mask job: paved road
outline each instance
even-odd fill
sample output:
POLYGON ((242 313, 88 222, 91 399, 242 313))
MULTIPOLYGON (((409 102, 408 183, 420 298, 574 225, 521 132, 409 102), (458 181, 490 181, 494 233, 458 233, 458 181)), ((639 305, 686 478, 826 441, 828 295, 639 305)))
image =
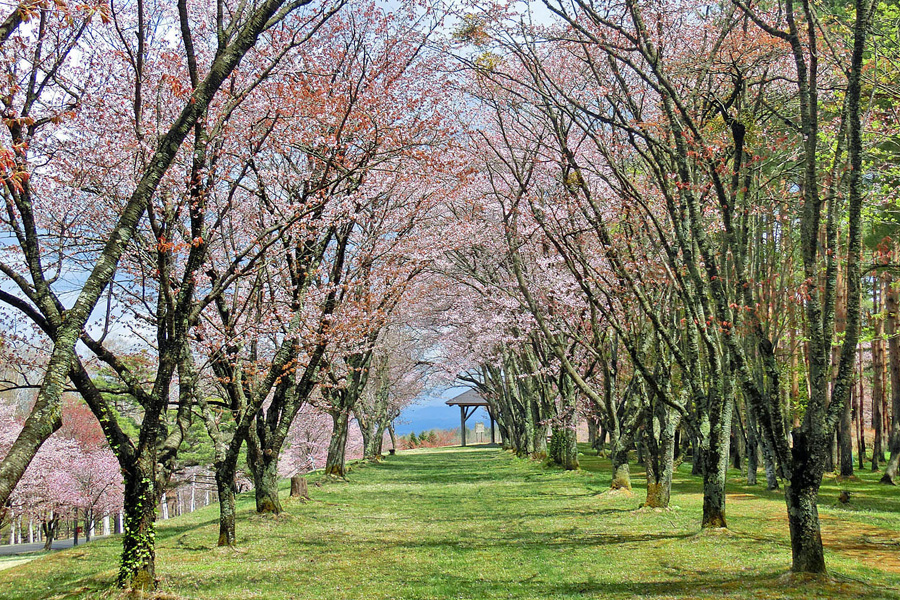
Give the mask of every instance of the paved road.
MULTIPOLYGON (((0 545, 0 556, 9 556, 20 555, 42 550, 44 545, 41 543, 9 545, 0 545)), ((73 547, 73 540, 69 539, 53 541, 52 549, 57 550, 73 547)), ((79 541, 79 545, 86 543, 82 537, 79 541)), ((91 540, 105 537, 107 536, 95 536, 91 540)))

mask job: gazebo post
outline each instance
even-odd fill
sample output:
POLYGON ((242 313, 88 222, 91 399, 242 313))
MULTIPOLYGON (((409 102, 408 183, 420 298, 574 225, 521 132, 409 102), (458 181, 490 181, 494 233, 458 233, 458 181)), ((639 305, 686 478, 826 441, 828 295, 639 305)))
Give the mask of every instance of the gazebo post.
POLYGON ((466 446, 466 407, 461 405, 460 407, 461 415, 461 446, 464 447, 466 446))
POLYGON ((460 407, 460 439, 462 447, 467 446, 467 436, 466 421, 480 408, 485 408, 488 412, 491 418, 491 439, 493 444, 496 438, 494 420, 494 416, 491 412, 490 404, 474 390, 471 389, 466 392, 458 396, 447 401, 447 405, 460 407))

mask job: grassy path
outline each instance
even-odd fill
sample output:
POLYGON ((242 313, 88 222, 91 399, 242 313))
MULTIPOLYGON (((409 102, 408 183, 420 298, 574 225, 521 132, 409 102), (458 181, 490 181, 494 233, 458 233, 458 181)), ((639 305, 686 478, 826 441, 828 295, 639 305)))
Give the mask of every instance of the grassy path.
MULTIPOLYGON (((638 487, 634 497, 603 495, 610 481, 605 462, 584 456, 585 471, 568 473, 520 460, 496 449, 454 449, 405 452, 380 464, 353 470, 349 482, 311 486, 312 503, 287 502, 285 514, 273 519, 254 515, 250 496, 239 500, 238 550, 214 548, 218 517, 214 506, 164 523, 159 528, 158 570, 166 597, 214 599, 361 598, 387 599, 468 598, 827 598, 900 599, 900 501, 897 490, 879 486, 870 480, 842 484, 826 483, 821 504, 832 581, 787 587, 781 579, 789 564, 783 501, 778 493, 742 486, 735 472, 728 505, 731 533, 720 534, 699 533, 700 493, 698 479, 679 471, 670 511, 637 510, 644 494, 638 487), (853 492, 850 508, 831 507, 840 487, 853 492)), ((113 539, 50 555, 0 573, 0 599, 31 600, 42 598, 114 598, 108 587, 115 574, 119 542, 113 539)))

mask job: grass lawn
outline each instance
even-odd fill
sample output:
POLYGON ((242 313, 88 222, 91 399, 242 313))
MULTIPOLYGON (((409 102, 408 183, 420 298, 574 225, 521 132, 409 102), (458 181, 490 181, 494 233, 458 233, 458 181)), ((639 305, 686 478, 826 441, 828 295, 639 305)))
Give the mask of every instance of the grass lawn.
MULTIPOLYGON (((700 533, 701 485, 684 464, 676 475, 670 511, 638 510, 644 495, 642 472, 634 466, 635 496, 604 494, 610 482, 608 461, 582 455, 582 472, 565 472, 516 458, 498 449, 450 448, 429 451, 406 451, 381 463, 353 469, 348 481, 310 487, 312 502, 285 502, 285 514, 270 519, 254 515, 252 494, 239 497, 238 549, 216 549, 218 509, 214 506, 159 524, 157 566, 165 598, 266 599, 593 598, 807 598, 900 599, 900 489, 878 485, 876 476, 864 471, 861 481, 839 483, 827 478, 819 501, 831 579, 798 584, 785 577, 791 560, 782 494, 746 486, 736 471, 730 475, 728 505, 729 533, 700 533), (837 506, 839 490, 851 490, 850 505, 837 506)), ((116 574, 120 540, 112 538, 45 556, 0 572, 0 598, 7 600, 116 598, 109 588, 116 574)))

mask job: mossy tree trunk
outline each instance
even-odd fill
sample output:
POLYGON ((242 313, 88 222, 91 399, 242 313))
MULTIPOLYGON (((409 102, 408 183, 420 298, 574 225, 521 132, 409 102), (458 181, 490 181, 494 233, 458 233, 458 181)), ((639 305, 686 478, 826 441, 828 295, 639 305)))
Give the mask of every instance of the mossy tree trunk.
POLYGON ((282 510, 278 492, 278 454, 274 453, 264 457, 260 464, 252 470, 255 489, 256 511, 261 514, 279 514, 282 510))
POLYGON ((380 450, 377 437, 377 422, 363 419, 362 420, 358 414, 357 419, 359 425, 363 443, 363 457, 367 460, 375 460, 380 454, 380 450))
POLYGON ((747 485, 757 485, 757 476, 759 452, 759 448, 757 427, 753 411, 747 411, 747 423, 746 427, 747 435, 747 485))
POLYGON ((809 440, 801 430, 795 430, 793 438, 792 456, 794 470, 785 491, 792 550, 792 570, 796 572, 813 573, 822 573, 826 571, 817 507, 818 493, 824 471, 825 459, 824 452, 828 449, 825 440, 809 440))
POLYGON ((887 313, 886 317, 888 334, 888 349, 891 385, 891 400, 892 412, 889 431, 889 444, 890 456, 885 467, 885 471, 881 479, 882 483, 893 485, 898 484, 898 474, 900 474, 900 336, 898 325, 898 296, 900 292, 893 283, 893 278, 887 275, 887 298, 886 305, 887 313))
POLYGON ((621 489, 631 491, 632 487, 630 477, 630 469, 628 461, 628 450, 617 443, 618 447, 613 450, 612 455, 612 465, 613 475, 610 488, 613 490, 619 490, 621 489))
POLYGON ((346 447, 349 429, 349 414, 345 411, 332 412, 333 428, 329 444, 325 468, 325 474, 341 477, 346 476, 346 447))
MULTIPOLYGON (((881 463, 885 461, 883 438, 883 420, 881 412, 886 393, 885 388, 884 319, 875 315, 874 320, 874 336, 870 344, 871 348, 873 373, 872 404, 871 420, 874 431, 873 453, 871 464, 872 471, 878 470, 881 463)), ((879 300, 883 295, 883 285, 879 277, 873 287, 873 311, 877 315, 883 307, 879 306, 879 300)))
POLYGON ((155 564, 155 530, 156 508, 161 496, 156 489, 156 453, 140 458, 131 470, 125 473, 123 548, 117 582, 120 587, 142 590, 152 590, 156 587, 155 564))
POLYGON ((253 479, 257 514, 279 514, 282 510, 278 492, 278 462, 284 438, 280 438, 277 442, 273 441, 269 430, 259 414, 256 419, 256 428, 250 428, 247 437, 247 464, 253 479))
POLYGON ((644 506, 655 508, 668 508, 671 495, 671 488, 674 466, 675 444, 675 434, 680 420, 677 414, 667 407, 658 402, 654 402, 648 412, 650 412, 646 421, 646 433, 644 437, 647 453, 646 468, 647 492, 644 506))
POLYGON ((695 476, 700 476, 703 472, 703 460, 702 445, 699 437, 695 435, 691 435, 691 449, 692 461, 691 474, 695 476))
POLYGON ((235 494, 234 469, 224 468, 216 468, 215 476, 219 501, 219 535, 217 543, 218 547, 227 546, 232 547, 236 544, 235 523, 235 494))
POLYGON ((703 454, 703 511, 701 528, 727 528, 725 513, 726 496, 725 487, 729 457, 732 399, 721 399, 714 397, 709 404, 708 417, 701 419, 701 427, 704 431, 704 438, 701 443, 701 450, 703 454))
POLYGON ((761 446, 762 450, 764 468, 767 484, 767 489, 771 491, 779 489, 779 482, 774 449, 770 445, 767 440, 764 439, 761 446))
POLYGON ((533 400, 528 396, 523 399, 524 408, 523 413, 524 419, 522 425, 522 439, 517 452, 521 456, 534 457, 536 453, 535 440, 537 435, 535 429, 535 424, 533 418, 533 412, 531 406, 533 400))
POLYGON ((376 429, 375 438, 373 442, 373 446, 375 454, 375 456, 383 456, 383 448, 385 432, 386 432, 388 424, 384 422, 380 422, 376 429))
POLYGON ((533 450, 530 455, 531 458, 537 460, 545 460, 548 456, 548 435, 550 432, 550 425, 546 420, 550 416, 545 395, 542 393, 531 402, 533 429, 533 450))
POLYGON ((388 432, 391 440, 391 453, 396 452, 397 448, 397 441, 394 426, 392 421, 387 427, 388 432))
POLYGON ((297 498, 305 500, 309 499, 307 480, 301 474, 295 474, 291 479, 290 498, 297 498))
POLYGON ((577 441, 577 416, 575 388, 570 378, 563 368, 559 376, 559 387, 562 400, 561 405, 561 426, 559 434, 562 436, 560 463, 567 470, 577 470, 579 467, 577 441))
MULTIPOLYGON (((853 452, 852 417, 851 403, 847 402, 841 416, 840 425, 838 433, 840 464, 840 475, 843 477, 849 477, 854 475, 853 452)), ((851 395, 855 395, 853 391, 851 387, 851 395)))
MULTIPOLYGON (((626 390, 625 407, 626 418, 621 421, 617 418, 610 419, 611 425, 609 429, 610 455, 612 466, 611 490, 624 490, 631 491, 632 487, 630 476, 629 453, 635 435, 641 424, 643 412, 643 395, 638 389, 641 385, 634 379, 626 390)), ((608 389, 606 396, 610 399, 607 409, 611 410, 615 407, 611 399, 611 393, 608 389)))

